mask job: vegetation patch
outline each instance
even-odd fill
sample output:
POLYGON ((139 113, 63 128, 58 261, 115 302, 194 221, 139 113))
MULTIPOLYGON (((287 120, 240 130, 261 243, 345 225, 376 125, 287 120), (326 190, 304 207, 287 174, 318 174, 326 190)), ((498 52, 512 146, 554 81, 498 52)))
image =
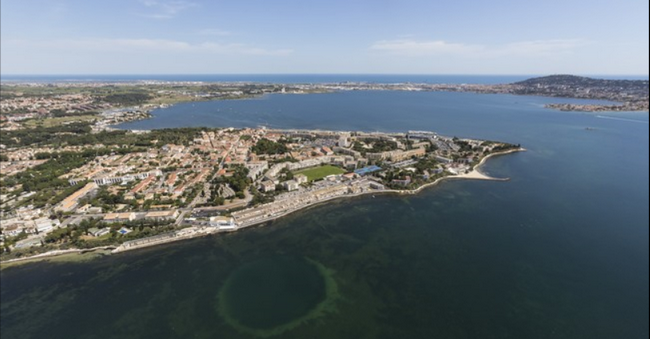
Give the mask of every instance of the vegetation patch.
POLYGON ((274 336, 295 328, 309 321, 336 311, 335 302, 339 297, 337 286, 333 278, 333 271, 327 269, 319 263, 311 259, 282 256, 278 256, 259 260, 243 265, 229 276, 218 294, 217 311, 228 323, 239 331, 260 337, 274 336))
POLYGON ((34 119, 25 121, 23 125, 27 128, 45 127, 46 128, 52 127, 74 123, 81 122, 90 122, 98 118, 94 115, 79 115, 75 116, 70 116, 54 117, 42 119, 34 119))
POLYGON ((86 262, 96 259, 104 257, 111 254, 111 249, 100 249, 86 252, 76 252, 63 254, 54 256, 50 256, 38 257, 19 261, 5 262, 0 262, 0 270, 3 270, 7 268, 12 267, 20 266, 26 264, 43 261, 54 263, 63 263, 86 262))
POLYGON ((271 155, 276 154, 283 154, 288 152, 288 148, 282 143, 275 142, 269 139, 263 138, 256 143, 256 145, 251 148, 251 151, 258 155, 267 154, 271 155))
POLYGON ((330 165, 324 165, 322 166, 316 167, 303 170, 295 172, 294 174, 302 174, 307 176, 310 182, 322 179, 330 175, 336 175, 346 173, 346 171, 338 167, 330 165))

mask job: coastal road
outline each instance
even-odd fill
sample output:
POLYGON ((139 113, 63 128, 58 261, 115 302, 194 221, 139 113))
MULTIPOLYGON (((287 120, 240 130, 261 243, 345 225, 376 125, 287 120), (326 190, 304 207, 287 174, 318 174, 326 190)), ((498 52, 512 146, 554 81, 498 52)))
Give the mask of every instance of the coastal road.
POLYGON ((60 227, 66 227, 70 224, 79 224, 83 219, 96 218, 102 218, 106 215, 104 214, 75 214, 71 215, 62 222, 60 227))
POLYGON ((181 224, 183 220, 185 215, 191 210, 189 209, 181 209, 183 210, 179 210, 179 215, 176 220, 174 224, 175 225, 177 226, 181 224))

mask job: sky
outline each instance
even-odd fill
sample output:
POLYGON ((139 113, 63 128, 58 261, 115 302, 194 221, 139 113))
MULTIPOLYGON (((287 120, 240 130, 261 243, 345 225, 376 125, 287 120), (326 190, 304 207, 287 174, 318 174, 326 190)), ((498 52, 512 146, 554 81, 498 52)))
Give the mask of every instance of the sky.
POLYGON ((326 1, 280 0, 3 0, 0 4, 0 74, 371 74, 505 74, 647 75, 649 71, 649 5, 647 0, 555 0, 533 1, 509 0, 330 0, 326 1))

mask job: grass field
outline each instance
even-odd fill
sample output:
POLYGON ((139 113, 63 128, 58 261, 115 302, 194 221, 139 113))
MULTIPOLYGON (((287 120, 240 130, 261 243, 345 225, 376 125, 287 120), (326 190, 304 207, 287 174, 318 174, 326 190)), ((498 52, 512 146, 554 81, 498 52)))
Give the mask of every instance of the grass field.
POLYGON ((56 117, 50 117, 42 119, 37 119, 29 120, 25 121, 23 125, 28 128, 43 127, 49 127, 58 126, 66 123, 86 121, 91 121, 97 118, 97 116, 91 115, 82 115, 78 116, 56 117))
POLYGON ((336 174, 342 174, 347 172, 339 167, 337 167, 330 165, 323 165, 325 166, 316 167, 298 171, 293 174, 303 174, 307 176, 309 181, 313 181, 321 179, 329 175, 336 174))

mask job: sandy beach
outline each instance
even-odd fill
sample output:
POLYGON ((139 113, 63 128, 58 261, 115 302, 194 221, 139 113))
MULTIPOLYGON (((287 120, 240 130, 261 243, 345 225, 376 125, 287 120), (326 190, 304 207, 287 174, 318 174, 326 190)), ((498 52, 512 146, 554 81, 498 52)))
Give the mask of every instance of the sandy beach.
POLYGON ((425 184, 415 189, 411 190, 387 190, 383 192, 403 194, 416 194, 424 189, 435 185, 444 180, 451 179, 460 179, 481 180, 502 181, 506 181, 510 178, 497 178, 491 177, 479 171, 481 166, 482 167, 489 158, 502 155, 510 154, 516 152, 527 151, 523 148, 515 149, 491 154, 483 158, 478 164, 474 166, 470 172, 464 174, 447 176, 437 179, 430 183, 425 184))

